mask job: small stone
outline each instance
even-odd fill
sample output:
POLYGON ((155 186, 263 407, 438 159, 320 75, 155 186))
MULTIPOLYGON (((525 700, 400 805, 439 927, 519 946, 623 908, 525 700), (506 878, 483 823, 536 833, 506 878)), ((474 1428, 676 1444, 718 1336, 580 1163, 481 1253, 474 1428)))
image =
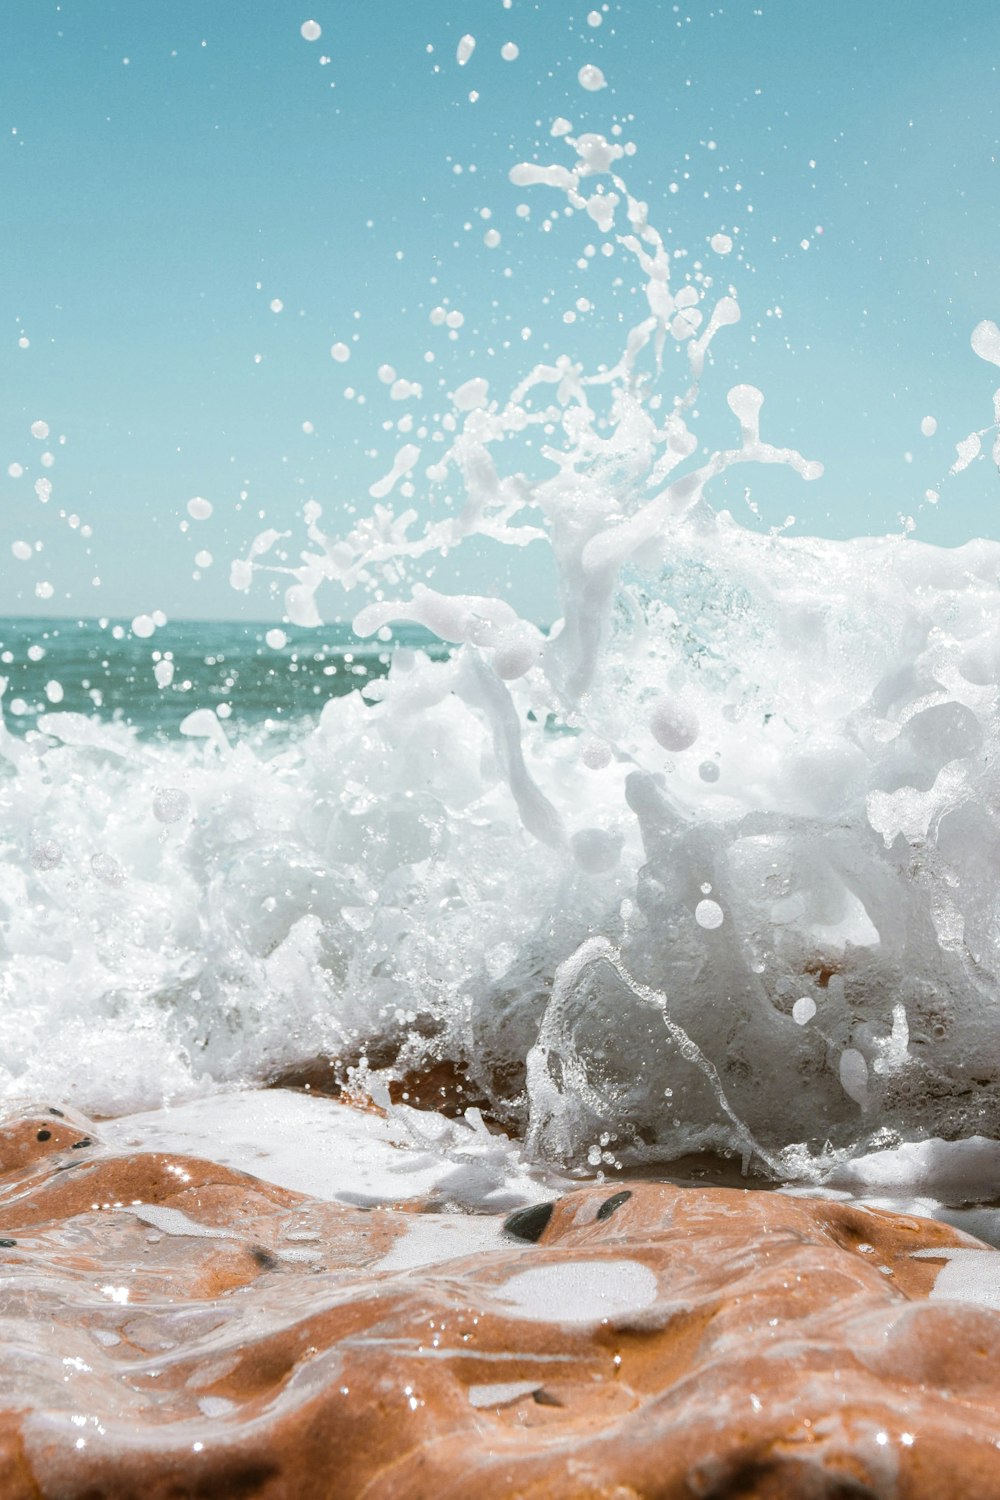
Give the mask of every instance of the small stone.
POLYGON ((505 1220, 503 1228, 507 1234, 527 1242, 535 1243, 539 1241, 548 1225, 555 1206, 554 1202, 534 1205, 514 1212, 505 1220))
POLYGON ((595 1216, 597 1220, 602 1221, 609 1218, 628 1200, 632 1197, 632 1191, 624 1190, 611 1196, 600 1205, 595 1216))

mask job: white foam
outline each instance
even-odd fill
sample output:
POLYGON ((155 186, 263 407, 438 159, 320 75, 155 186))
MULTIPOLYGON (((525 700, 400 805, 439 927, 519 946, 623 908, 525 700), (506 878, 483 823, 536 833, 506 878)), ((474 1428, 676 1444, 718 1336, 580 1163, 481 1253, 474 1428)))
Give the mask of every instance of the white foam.
POLYGON ((535 1267, 516 1274, 491 1291, 491 1296, 508 1304, 513 1315, 531 1320, 572 1324, 623 1318, 640 1312, 655 1302, 658 1295, 658 1278, 648 1267, 634 1260, 569 1261, 535 1267))
MULTIPOLYGON (((308 1196, 357 1204, 388 1204, 428 1197, 500 1211, 542 1199, 547 1188, 527 1175, 511 1143, 469 1125, 401 1108, 388 1117, 343 1106, 338 1101, 275 1088, 216 1095, 171 1108, 125 1116, 101 1125, 102 1137, 113 1146, 196 1156, 239 1170, 308 1196)), ((441 1220, 430 1217, 414 1219, 414 1237, 408 1248, 394 1249, 399 1264, 423 1264, 432 1247, 456 1246, 452 1254, 462 1254, 463 1233, 471 1247, 497 1238, 494 1220, 441 1220)), ((164 1232, 192 1232, 176 1227, 185 1216, 176 1211, 142 1206, 140 1216, 176 1214, 164 1232)), ((428 1258, 440 1258, 436 1247, 428 1258)))
POLYGON ((1000 329, 995 322, 988 320, 982 320, 974 329, 971 336, 971 345, 974 352, 985 361, 995 364, 1000 365, 1000 329))
POLYGON ((196 1222, 183 1212, 163 1205, 150 1204, 137 1206, 124 1206, 120 1211, 132 1214, 142 1222, 153 1227, 170 1236, 184 1236, 206 1238, 233 1238, 231 1232, 196 1222))
POLYGON ((838 1165, 824 1180, 825 1185, 857 1191, 871 1192, 897 1188, 954 1203, 1000 1198, 1000 1141, 972 1135, 964 1140, 953 1141, 938 1139, 907 1143, 891 1149, 881 1150, 838 1165))
POLYGON ((389 1252, 370 1268, 374 1271, 407 1270, 457 1259, 487 1250, 500 1249, 504 1244, 501 1221, 495 1218, 466 1215, 415 1214, 404 1235, 395 1242, 389 1252))
POLYGON ((913 1259, 936 1259, 946 1256, 946 1264, 939 1270, 929 1294, 931 1300, 954 1300, 973 1303, 988 1308, 1000 1309, 1000 1252, 992 1249, 984 1250, 961 1248, 931 1248, 910 1252, 913 1259))
POLYGON ((478 1409, 508 1406, 541 1388, 540 1382, 518 1381, 492 1384, 478 1384, 468 1387, 469 1404, 478 1409))

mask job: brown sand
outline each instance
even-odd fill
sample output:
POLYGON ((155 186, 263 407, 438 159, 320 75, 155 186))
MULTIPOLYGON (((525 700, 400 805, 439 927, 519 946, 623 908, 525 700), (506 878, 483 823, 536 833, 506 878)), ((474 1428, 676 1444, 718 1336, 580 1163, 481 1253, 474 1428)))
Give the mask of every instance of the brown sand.
POLYGON ((498 1248, 406 1272, 372 1268, 419 1220, 410 1212, 319 1203, 205 1161, 153 1153, 112 1154, 85 1119, 41 1111, 0 1127, 0 1237, 0 1327, 0 1495, 5 1500, 166 1500, 265 1497, 269 1500, 464 1500, 671 1497, 1000 1497, 1000 1312, 926 1298, 945 1257, 913 1259, 913 1251, 984 1248, 941 1223, 847 1205, 724 1188, 682 1188, 646 1182, 580 1189, 520 1226, 538 1242, 506 1234, 498 1248), (647 1305, 593 1322, 562 1322, 512 1303, 512 1278, 546 1267, 573 1268, 612 1287, 624 1264, 658 1289, 647 1305))

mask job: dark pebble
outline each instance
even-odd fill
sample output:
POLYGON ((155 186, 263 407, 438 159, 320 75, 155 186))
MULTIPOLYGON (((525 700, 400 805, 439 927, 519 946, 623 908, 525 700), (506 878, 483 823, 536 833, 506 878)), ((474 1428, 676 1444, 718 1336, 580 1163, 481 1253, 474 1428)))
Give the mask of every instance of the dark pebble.
POLYGON ((57 1108, 49 1105, 48 1110, 50 1114, 58 1118, 64 1118, 64 1112, 57 1108))
POLYGON ((632 1197, 632 1191, 624 1190, 613 1195, 602 1203, 598 1209, 596 1215, 596 1220, 606 1220, 623 1204, 632 1197))
POLYGON ((47 1129, 41 1129, 37 1132, 36 1139, 40 1142, 44 1142, 51 1139, 51 1132, 47 1129))
POLYGON ((540 1239, 549 1223, 555 1206, 554 1201, 532 1206, 516 1211, 505 1220, 503 1228, 506 1233, 521 1240, 534 1243, 540 1239))
POLYGON ((561 1407, 565 1404, 554 1395, 543 1387, 533 1391, 533 1399, 536 1404, 544 1406, 561 1407))
POLYGON ((250 1246, 249 1252, 257 1264, 264 1270, 275 1270, 279 1264, 279 1259, 264 1247, 260 1246, 250 1246))
POLYGON ((89 1147, 92 1145, 92 1140, 88 1137, 84 1137, 72 1144, 71 1149, 77 1149, 89 1147))
POLYGON ((6 1238, 0 1238, 0 1248, 14 1248, 17 1244, 17 1240, 6 1238))

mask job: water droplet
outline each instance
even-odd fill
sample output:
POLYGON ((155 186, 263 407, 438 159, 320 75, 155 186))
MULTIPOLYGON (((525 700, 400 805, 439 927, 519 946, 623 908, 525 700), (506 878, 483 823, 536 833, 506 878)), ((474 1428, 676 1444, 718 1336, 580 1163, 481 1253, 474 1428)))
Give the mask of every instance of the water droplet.
POLYGON ((153 799, 153 812, 156 819, 163 824, 172 824, 183 818, 190 808, 190 799, 184 791, 176 788, 165 787, 156 789, 153 799))

